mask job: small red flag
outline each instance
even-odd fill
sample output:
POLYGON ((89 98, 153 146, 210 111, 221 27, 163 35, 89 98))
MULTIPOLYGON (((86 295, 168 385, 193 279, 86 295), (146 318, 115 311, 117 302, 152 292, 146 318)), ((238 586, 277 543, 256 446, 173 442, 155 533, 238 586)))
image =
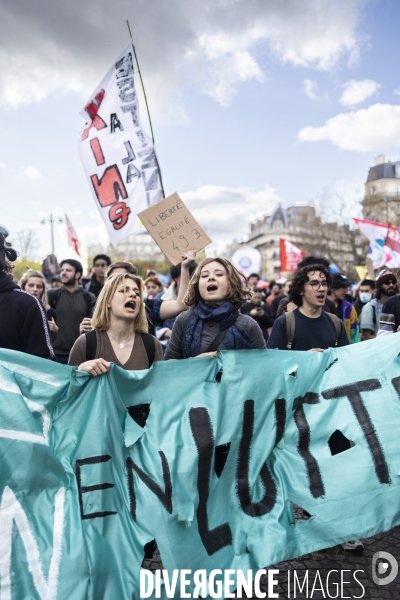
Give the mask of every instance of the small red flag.
POLYGON ((80 243, 78 237, 74 228, 70 220, 66 214, 65 213, 65 217, 67 228, 68 241, 70 245, 79 256, 81 256, 79 251, 79 247, 80 243))
POLYGON ((285 238, 280 238, 280 260, 281 264, 280 271, 283 272, 294 272, 301 261, 306 255, 302 250, 289 241, 284 239, 285 238))

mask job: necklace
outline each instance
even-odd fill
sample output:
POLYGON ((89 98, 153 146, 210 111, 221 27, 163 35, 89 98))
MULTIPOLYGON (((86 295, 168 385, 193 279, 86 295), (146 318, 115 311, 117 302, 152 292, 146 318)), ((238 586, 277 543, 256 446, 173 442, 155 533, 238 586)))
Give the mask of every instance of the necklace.
POLYGON ((120 349, 124 349, 126 344, 129 342, 133 341, 131 340, 127 340, 124 342, 118 342, 109 332, 109 335, 114 342, 118 344, 118 346, 120 349))

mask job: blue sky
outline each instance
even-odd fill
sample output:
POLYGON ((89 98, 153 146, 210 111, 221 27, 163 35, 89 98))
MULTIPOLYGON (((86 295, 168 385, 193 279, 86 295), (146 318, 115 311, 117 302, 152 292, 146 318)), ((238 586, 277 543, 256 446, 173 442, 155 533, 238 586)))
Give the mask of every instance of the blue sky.
MULTIPOLYGON (((49 228, 39 222, 50 213, 69 215, 85 248, 89 243, 108 240, 78 159, 77 140, 83 122, 79 112, 87 98, 129 40, 124 19, 130 20, 146 86, 166 193, 179 192, 220 249, 230 239, 244 239, 250 221, 270 211, 275 204, 314 203, 324 218, 335 220, 357 216, 367 173, 377 154, 384 153, 390 161, 400 159, 399 3, 393 0, 212 0, 124 1, 88 0, 83 7, 75 0, 65 3, 5 1, 0 8, 0 149, 1 223, 9 227, 12 234, 21 229, 33 228, 39 238, 38 259, 50 250, 49 228)), ((72 254, 66 243, 65 224, 57 225, 56 250, 60 259, 72 254)))

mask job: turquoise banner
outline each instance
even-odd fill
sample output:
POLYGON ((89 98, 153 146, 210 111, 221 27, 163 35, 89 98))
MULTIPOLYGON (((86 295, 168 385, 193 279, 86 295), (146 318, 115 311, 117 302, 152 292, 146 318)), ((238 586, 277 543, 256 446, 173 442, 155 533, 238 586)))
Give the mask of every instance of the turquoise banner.
MULTIPOLYGON (((262 350, 223 352, 218 357, 156 363, 149 371, 127 372, 113 366, 108 374, 95 378, 71 368, 11 351, 0 351, 0 600, 88 599, 123 600, 140 599, 140 573, 146 546, 155 539, 169 575, 176 569, 194 570, 257 570, 271 564, 355 538, 370 536, 400 524, 400 334, 321 353, 262 350), (307 510, 311 519, 295 521, 292 502, 307 510)), ((182 597, 178 586, 174 597, 182 597)), ((167 597, 163 585, 160 596, 167 597)))

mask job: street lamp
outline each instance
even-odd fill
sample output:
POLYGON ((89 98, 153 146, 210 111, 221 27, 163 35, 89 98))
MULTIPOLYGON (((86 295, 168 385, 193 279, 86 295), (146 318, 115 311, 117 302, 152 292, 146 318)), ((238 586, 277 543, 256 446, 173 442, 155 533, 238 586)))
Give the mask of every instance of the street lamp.
POLYGON ((51 254, 55 254, 54 232, 54 223, 62 223, 63 219, 60 217, 54 217, 54 219, 52 214, 51 213, 48 219, 44 218, 42 219, 41 224, 45 225, 45 224, 49 223, 50 224, 51 236, 51 254))

